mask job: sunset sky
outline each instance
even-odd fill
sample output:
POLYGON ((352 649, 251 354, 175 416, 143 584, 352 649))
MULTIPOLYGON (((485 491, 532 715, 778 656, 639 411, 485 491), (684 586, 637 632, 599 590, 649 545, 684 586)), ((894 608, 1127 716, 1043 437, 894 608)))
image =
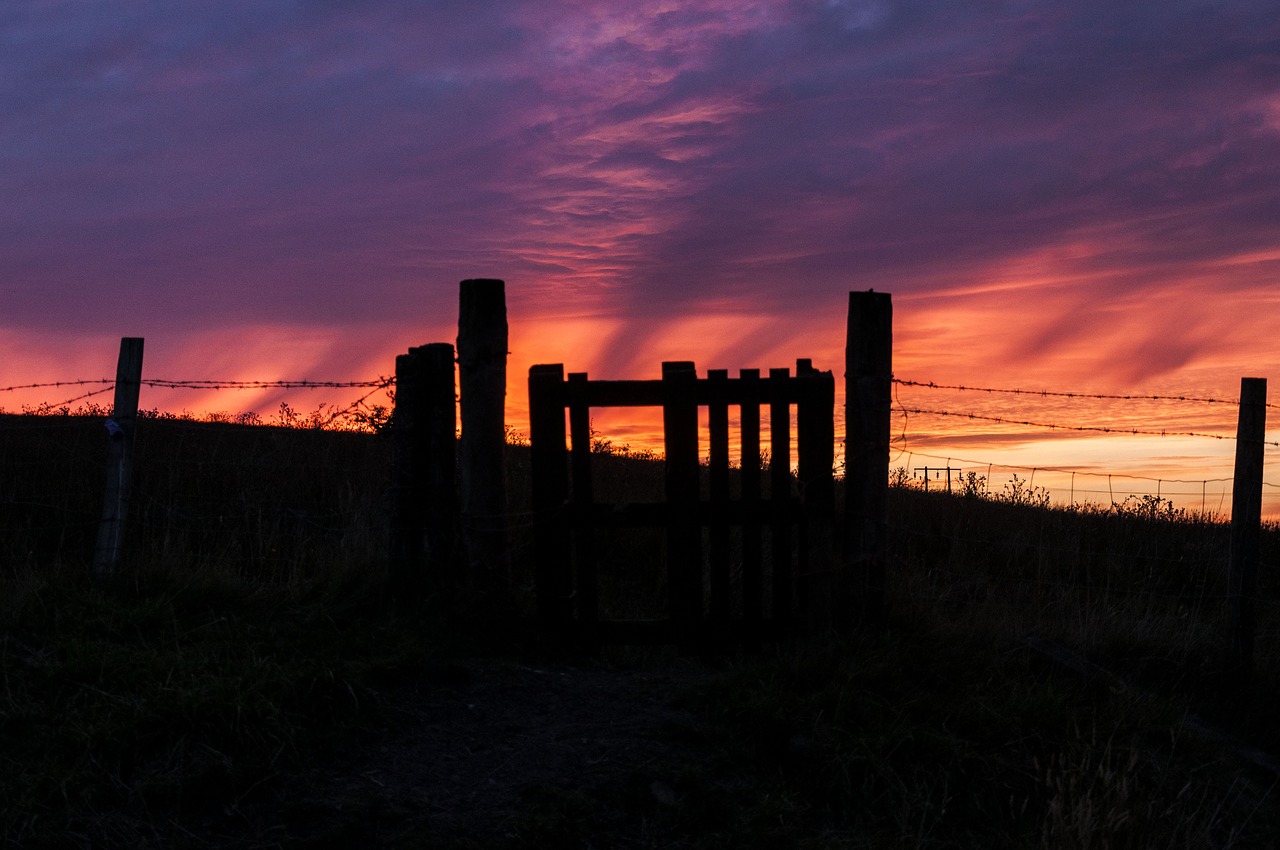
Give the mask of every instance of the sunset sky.
MULTIPOLYGON (((193 2, 35 0, 0 5, 0 387, 112 375, 120 336, 145 336, 148 378, 361 380, 389 374, 398 351, 456 337, 458 281, 475 276, 506 279, 511 327, 510 418, 520 426, 528 365, 554 361, 598 377, 657 377, 662 359, 694 359, 700 369, 785 366, 804 356, 841 376, 847 292, 872 288, 894 295, 896 376, 948 385, 1236 398, 1242 376, 1280 376, 1280 19, 1273 1, 912 2, 697 0, 682 2, 232 0, 193 2)), ((1098 472, 1139 474, 1199 481, 1230 472, 1231 442, 1195 437, 1126 437, 915 414, 895 417, 895 465, 933 463, 918 455, 1098 472)), ((1231 434, 1234 407, 977 394, 899 386, 900 405, 1056 424, 1231 434)), ((280 394, 144 390, 143 407, 271 411, 280 394)), ((74 395, 51 389, 0 393, 5 409, 74 395)), ((303 393, 288 398, 303 409, 322 397, 303 393)), ((623 441, 643 435, 613 421, 623 441)))

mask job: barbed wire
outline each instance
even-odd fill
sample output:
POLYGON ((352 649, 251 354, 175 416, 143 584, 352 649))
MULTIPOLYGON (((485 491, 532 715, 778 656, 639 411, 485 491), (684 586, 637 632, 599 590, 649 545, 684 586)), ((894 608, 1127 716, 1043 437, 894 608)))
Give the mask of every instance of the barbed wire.
MULTIPOLYGON (((1238 400, 1180 395, 1176 396, 1152 394, 1108 394, 1062 391, 977 387, 962 385, 939 384, 931 381, 919 381, 895 378, 891 380, 898 385, 924 388, 979 392, 993 394, 1028 395, 1077 399, 1136 401, 1163 401, 1194 402, 1212 404, 1240 405, 1238 400)), ((1280 407, 1280 405, 1267 403, 1268 408, 1280 407)))
MULTIPOLYGON (((1182 436, 1220 440, 1237 440, 1236 436, 1186 431, 1153 430, 1108 426, 1065 425, 976 414, 923 408, 912 408, 899 404, 899 410, 905 414, 935 415, 1049 429, 1127 435, 1168 437, 1182 436)), ((1280 447, 1280 441, 1262 441, 1264 445, 1280 447)))
POLYGON ((102 378, 104 379, 84 379, 15 385, 6 387, 0 387, 0 392, 7 392, 25 389, 48 388, 67 386, 74 386, 94 384, 114 384, 114 379, 102 378))
POLYGON ((63 408, 73 403, 114 390, 114 382, 109 386, 73 397, 49 406, 50 409, 58 409, 63 408))
POLYGON ((378 384, 363 384, 363 386, 373 386, 372 390, 359 398, 345 408, 336 411, 329 415, 320 426, 322 428, 326 427, 338 419, 352 413, 363 405, 366 400, 380 391, 386 390, 395 383, 395 376, 381 377, 378 384))
POLYGON ((356 388, 372 387, 376 390, 384 388, 395 382, 395 378, 380 377, 372 380, 352 381, 282 380, 271 381, 261 380, 219 380, 207 379, 195 380, 145 379, 139 382, 143 385, 154 388, 187 389, 275 389, 356 388))

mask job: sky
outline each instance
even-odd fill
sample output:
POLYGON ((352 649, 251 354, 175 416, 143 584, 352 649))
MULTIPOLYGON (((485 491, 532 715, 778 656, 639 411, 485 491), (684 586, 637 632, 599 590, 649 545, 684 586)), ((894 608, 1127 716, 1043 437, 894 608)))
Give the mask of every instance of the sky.
MULTIPOLYGON (((504 278, 511 326, 510 419, 521 426, 528 365, 554 361, 601 378, 657 377, 662 359, 694 360, 700 368, 770 368, 808 356, 842 380, 847 292, 872 288, 893 294, 896 377, 947 385, 1235 399, 1242 376, 1274 377, 1280 354, 1280 20, 1271 1, 1030 0, 1023 2, 796 0, 583 1, 33 0, 0 5, 0 387, 111 376, 120 336, 146 337, 145 378, 358 381, 392 373, 395 355, 414 345, 455 339, 459 280, 504 278)), ((894 462, 908 467, 954 457, 964 468, 1048 467, 1204 482, 1233 450, 1230 441, 1069 431, 1074 425, 1229 435, 1236 419, 1232 406, 1037 397, 898 386, 894 462), (986 415, 987 421, 902 412, 919 408, 986 415), (1059 424, 1048 430, 990 419, 1059 424)), ((280 392, 145 391, 143 407, 271 410, 280 392)), ((0 392, 4 408, 52 400, 64 387, 0 392)), ((623 442, 647 439, 643 426, 605 419, 623 442)), ((1268 470, 1269 498, 1280 504, 1280 466, 1268 470)), ((319 396, 290 397, 302 409, 319 396)))

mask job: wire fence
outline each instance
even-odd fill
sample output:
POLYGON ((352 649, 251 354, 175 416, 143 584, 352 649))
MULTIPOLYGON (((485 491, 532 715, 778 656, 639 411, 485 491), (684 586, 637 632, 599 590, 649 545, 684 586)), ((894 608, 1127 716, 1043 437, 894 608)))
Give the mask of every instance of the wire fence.
MULTIPOLYGON (((930 423, 966 419, 1014 430, 1022 440, 1030 428, 1097 430, 1107 437, 1231 441, 1229 416, 1218 428, 1123 428, 1065 418, 1073 408, 1061 408, 1045 421, 952 403, 922 404, 896 398, 891 465, 906 470, 893 493, 890 555, 899 606, 923 606, 951 617, 1011 617, 1010 634, 1046 629, 1075 645, 1138 640, 1140 628, 1178 634, 1182 654, 1201 651, 1215 641, 1228 595, 1225 567, 1230 547, 1226 525, 1198 520, 1221 517, 1230 499, 1232 476, 1168 477, 975 457, 936 449, 945 433, 930 423), (1052 486, 1061 504, 1102 506, 1094 511, 1025 513, 1052 486), (951 500, 947 512, 931 508, 926 486, 985 498, 951 500), (1194 508, 1185 522, 1143 522, 1174 517, 1157 509, 1174 500, 1194 508)), ((139 422, 129 544, 130 558, 146 563, 229 569, 286 580, 331 569, 383 569, 391 537, 394 446, 377 427, 389 417, 395 379, 381 377, 365 381, 285 381, 143 380, 147 387, 177 391, 350 390, 341 402, 300 415, 285 401, 271 420, 256 414, 195 417, 148 411, 139 422)), ((83 564, 90 557, 102 509, 102 472, 106 450, 101 418, 111 412, 93 399, 115 388, 113 381, 88 380, 0 387, 1 391, 66 389, 66 399, 0 417, 0 531, 7 565, 83 564)), ((513 447, 507 461, 509 512, 502 516, 510 544, 513 584, 531 592, 532 507, 528 503, 528 457, 524 447, 513 447)), ((1203 405, 1229 414, 1238 402, 1204 396, 1111 396, 950 386, 895 379, 896 386, 922 393, 1046 399, 1075 404, 1084 399, 1122 404, 1203 405)), ((1280 548, 1271 534, 1261 553, 1257 643, 1274 654, 1280 638, 1280 548)), ((636 548, 660 558, 658 543, 619 539, 616 558, 635 557, 636 548)), ((626 456, 617 456, 614 487, 636 487, 626 456)), ((493 516, 462 520, 490 525, 493 516)))
MULTIPOLYGON (((894 378, 892 466, 922 487, 973 492, 974 487, 997 497, 1048 497, 1054 504, 1089 507, 1137 505, 1149 509, 1172 506, 1220 519, 1229 508, 1233 485, 1236 400, 1192 394, 1113 394, 973 386, 894 378), (1022 461, 1033 451, 1041 457, 1054 453, 1062 459, 1058 462, 1022 461), (1028 416, 1025 406, 1046 401, 1044 416, 1028 416), (1084 402, 1105 403, 1090 410, 1081 406, 1084 402), (1070 463, 1072 456, 1083 457, 1085 463, 1070 463), (1201 427, 1178 427, 1193 422, 1201 427)), ((1265 481, 1264 514, 1273 517, 1280 514, 1280 483, 1265 481)), ((1280 441, 1267 439, 1265 448, 1280 447, 1280 441)))

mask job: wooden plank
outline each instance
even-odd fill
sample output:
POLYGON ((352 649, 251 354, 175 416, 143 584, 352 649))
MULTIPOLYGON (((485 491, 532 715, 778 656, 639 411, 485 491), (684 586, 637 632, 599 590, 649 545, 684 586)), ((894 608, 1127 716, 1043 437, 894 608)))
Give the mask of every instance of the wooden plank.
MULTIPOLYGON (((571 450, 572 503, 577 513, 594 506, 591 460, 590 408, 588 404, 588 377, 586 373, 570 373, 566 387, 566 399, 569 411, 571 450)), ((577 525, 573 531, 575 578, 575 591, 578 619, 588 631, 599 621, 598 598, 598 579, 594 533, 590 525, 577 525)))
POLYGON ((770 499, 777 511, 771 523, 771 561, 772 615, 775 619, 787 619, 793 615, 793 574, 792 529, 782 510, 782 506, 792 495, 791 456, 791 422, 790 407, 785 390, 790 382, 790 370, 785 367, 770 369, 767 392, 770 408, 770 499))
POLYGON ((798 477, 805 514, 805 532, 802 536, 801 581, 797 588, 799 605, 807 630, 816 635, 831 631, 833 624, 832 598, 835 589, 834 518, 834 379, 830 371, 818 372, 808 360, 797 363, 797 376, 806 388, 797 411, 797 456, 798 477))
MULTIPOLYGON (((741 502, 745 512, 757 511, 761 508, 760 375, 759 369, 743 369, 740 374, 742 392, 740 396, 740 430, 741 502)), ((742 579, 743 617, 748 624, 760 625, 763 615, 762 542, 762 523, 756 522, 744 525, 742 532, 742 549, 743 575, 742 579)))
POLYGON ((459 484, 462 516, 465 520, 465 542, 470 565, 469 578, 489 587, 506 581, 509 571, 506 546, 505 400, 508 333, 504 281, 496 279, 468 279, 460 282, 459 319, 457 342, 458 382, 461 430, 459 444, 459 484))
POLYGON ((846 496, 845 519, 846 535, 844 559, 850 566, 849 580, 856 595, 857 616, 866 624, 881 624, 884 616, 885 555, 888 521, 887 511, 892 383, 892 305, 889 293, 850 292, 846 347, 846 496))
MULTIPOLYGON (((588 403, 591 408, 612 407, 662 407, 664 397, 663 382, 659 380, 593 380, 588 383, 588 403)), ((744 386, 741 378, 727 378, 722 381, 712 382, 708 379, 697 379, 695 384, 694 399, 699 406, 708 406, 717 402, 733 405, 742 404, 744 386)), ((802 389, 794 383, 789 383, 777 389, 779 399, 793 405, 798 402, 802 389)))
MULTIPOLYGON (((663 386, 666 392, 663 408, 665 453, 666 498, 674 511, 689 510, 699 502, 698 409, 696 399, 696 374, 693 362, 663 362, 663 386)), ((690 650, 696 627, 702 615, 702 584, 701 529, 691 523, 675 521, 667 525, 667 577, 672 615, 681 637, 679 641, 683 649, 690 650)))
POLYGON ((110 575, 116 570, 121 554, 131 492, 133 455, 143 359, 144 339, 128 337, 120 339, 112 415, 107 421, 108 455, 103 511, 92 564, 92 573, 99 577, 110 575))
POLYGON ((710 397, 714 399, 708 406, 709 460, 709 497, 711 514, 709 520, 709 615, 712 622, 721 623, 729 619, 731 607, 730 533, 727 512, 730 498, 729 453, 729 426, 727 394, 722 391, 728 380, 728 370, 709 370, 707 384, 710 397))
POLYGON ((562 363, 531 366, 529 378, 532 504, 535 529, 535 575, 538 615, 543 627, 553 636, 564 636, 572 617, 570 557, 565 511, 568 495, 567 449, 565 441, 565 403, 564 370, 562 363))
POLYGON ((1266 378, 1242 378, 1241 386, 1233 486, 1228 596, 1229 624, 1230 631, 1228 667, 1244 681, 1251 677, 1255 636, 1255 592, 1260 533, 1266 421, 1266 378))

